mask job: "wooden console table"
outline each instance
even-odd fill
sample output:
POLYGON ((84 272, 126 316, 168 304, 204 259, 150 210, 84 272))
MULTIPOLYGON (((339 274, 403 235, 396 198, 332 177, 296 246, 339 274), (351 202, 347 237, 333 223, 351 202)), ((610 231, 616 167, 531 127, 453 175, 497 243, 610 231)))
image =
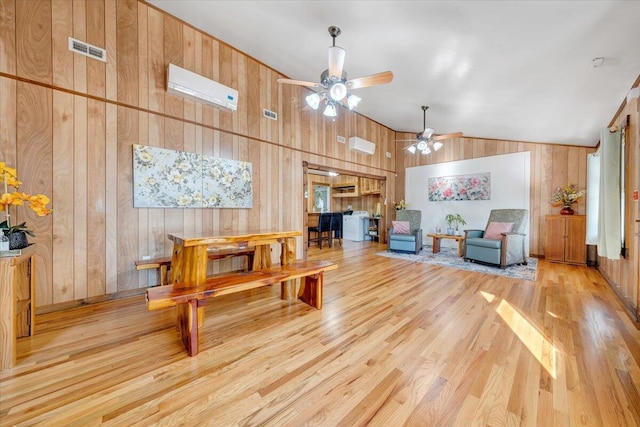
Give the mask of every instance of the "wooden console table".
POLYGON ((20 255, 9 257, 0 257, 0 369, 7 369, 16 365, 16 354, 17 338, 33 335, 35 326, 35 243, 22 250, 20 255))
POLYGON ((458 256, 463 257, 462 247, 464 240, 464 235, 433 234, 428 234, 427 237, 432 237, 433 241, 433 253, 439 253, 441 248, 441 239, 447 239, 456 240, 458 244, 458 256))

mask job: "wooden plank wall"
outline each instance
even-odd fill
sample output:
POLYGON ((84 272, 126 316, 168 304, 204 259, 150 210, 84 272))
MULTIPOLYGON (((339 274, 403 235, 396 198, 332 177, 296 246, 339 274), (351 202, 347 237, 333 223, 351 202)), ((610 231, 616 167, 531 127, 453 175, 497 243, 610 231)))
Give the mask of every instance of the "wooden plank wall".
MULTIPOLYGON (((586 188, 586 158, 588 153, 596 150, 592 148, 499 140, 462 137, 446 141, 443 147, 438 151, 429 155, 411 154, 400 145, 395 148, 398 161, 398 174, 395 192, 398 199, 404 198, 405 188, 404 168, 461 160, 471 159, 517 152, 529 151, 531 162, 530 217, 530 253, 534 255, 544 255, 544 215, 558 212, 559 208, 552 207, 548 202, 556 187, 574 183, 581 188, 586 188)), ((585 214, 585 202, 583 198, 577 205, 576 213, 585 214)), ((413 139, 416 134, 398 133, 397 139, 413 139)))
POLYGON ((635 312, 636 318, 640 320, 640 223, 636 222, 640 217, 640 202, 632 200, 632 191, 640 189, 640 100, 636 98, 626 103, 618 115, 614 118, 613 123, 620 125, 629 117, 629 126, 626 133, 626 157, 627 161, 626 178, 626 236, 627 256, 618 260, 612 260, 602 257, 598 258, 599 269, 616 293, 626 306, 635 312))
MULTIPOLYGON (((303 110, 304 89, 276 83, 281 74, 228 45, 152 7, 136 0, 34 1, 1 0, 0 9, 0 160, 17 167, 24 191, 45 193, 51 197, 54 215, 38 219, 27 209, 16 209, 16 218, 27 221, 36 234, 37 252, 37 307, 101 298, 134 291, 155 282, 155 275, 133 270, 133 261, 147 255, 152 257, 170 254, 167 232, 215 232, 222 229, 270 228, 303 229, 303 161, 385 178, 395 188, 395 159, 384 155, 394 151, 395 132, 360 115, 341 109, 335 121, 326 118, 319 112, 303 110), (138 143, 252 162, 254 178, 254 205, 252 209, 134 209, 132 202, 132 146, 138 143), (234 114, 165 93, 165 69, 170 62, 239 90, 239 108, 234 114), (67 50, 68 36, 108 49, 107 63, 74 54, 67 50), (335 138, 357 136, 376 143, 375 155, 352 152, 335 138), (278 122, 262 117, 263 107, 278 112, 278 122)), ((214 270, 237 267, 238 260, 221 262, 214 270)))

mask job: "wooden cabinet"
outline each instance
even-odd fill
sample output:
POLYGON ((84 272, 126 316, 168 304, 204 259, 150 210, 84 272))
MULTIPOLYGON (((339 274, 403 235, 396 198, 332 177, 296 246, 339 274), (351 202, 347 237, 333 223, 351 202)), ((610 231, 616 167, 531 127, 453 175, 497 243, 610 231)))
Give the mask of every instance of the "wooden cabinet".
POLYGON ((363 177, 359 178, 360 191, 362 195, 380 195, 381 191, 380 181, 378 179, 363 177))
POLYGON ((586 264, 586 255, 587 249, 585 241, 586 233, 586 217, 583 215, 547 215, 545 221, 545 259, 550 261, 584 265, 586 264))
POLYGON ((359 189, 357 182, 344 182, 346 183, 334 184, 331 187, 331 191, 332 197, 355 197, 360 196, 359 189))
POLYGON ((14 366, 16 362, 16 342, 18 337, 34 335, 35 321, 35 244, 21 250, 21 255, 9 257, 0 257, 0 369, 6 369, 14 366))

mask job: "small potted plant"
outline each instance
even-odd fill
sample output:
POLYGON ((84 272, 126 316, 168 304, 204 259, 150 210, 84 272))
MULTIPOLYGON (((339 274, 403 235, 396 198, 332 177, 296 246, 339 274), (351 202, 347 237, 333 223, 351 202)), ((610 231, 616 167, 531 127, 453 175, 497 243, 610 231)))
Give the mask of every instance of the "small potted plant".
POLYGON ((462 218, 460 214, 448 214, 445 219, 449 226, 447 229, 447 234, 450 235, 459 234, 459 225, 466 225, 466 221, 462 218))

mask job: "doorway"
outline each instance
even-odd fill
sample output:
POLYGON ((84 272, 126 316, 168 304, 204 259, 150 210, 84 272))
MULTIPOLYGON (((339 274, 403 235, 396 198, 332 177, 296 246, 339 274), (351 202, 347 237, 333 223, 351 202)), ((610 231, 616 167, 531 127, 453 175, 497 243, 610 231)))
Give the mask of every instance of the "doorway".
POLYGON ((380 233, 375 240, 384 243, 386 238, 385 234, 387 218, 393 212, 387 212, 389 207, 386 203, 388 199, 385 176, 378 176, 337 169, 314 164, 303 161, 303 259, 307 259, 308 227, 314 225, 317 221, 320 212, 364 211, 375 217, 380 212, 379 223, 380 233))

